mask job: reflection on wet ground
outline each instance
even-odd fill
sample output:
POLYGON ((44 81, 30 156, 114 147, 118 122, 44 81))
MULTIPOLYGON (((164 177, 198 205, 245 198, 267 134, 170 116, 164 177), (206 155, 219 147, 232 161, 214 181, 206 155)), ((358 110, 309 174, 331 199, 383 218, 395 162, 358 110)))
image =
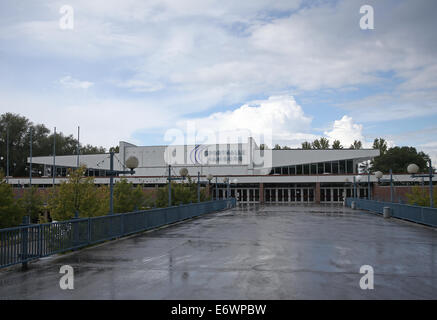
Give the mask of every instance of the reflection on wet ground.
POLYGON ((28 272, 18 271, 19 267, 0 271, 0 299, 425 299, 437 299, 437 230, 393 219, 387 220, 369 213, 331 205, 268 205, 264 206, 252 205, 212 214, 164 228, 68 254, 32 263, 28 272), (59 286, 59 268, 66 263, 74 268, 75 277, 74 290, 61 290, 59 286), (374 269, 374 290, 360 290, 359 281, 362 276, 359 272, 361 265, 371 265, 374 269))

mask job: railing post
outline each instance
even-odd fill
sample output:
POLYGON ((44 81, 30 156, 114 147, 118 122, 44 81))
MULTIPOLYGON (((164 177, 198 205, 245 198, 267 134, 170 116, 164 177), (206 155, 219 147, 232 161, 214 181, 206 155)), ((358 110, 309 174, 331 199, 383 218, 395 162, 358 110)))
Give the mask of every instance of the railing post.
POLYGON ((123 236, 124 234, 124 221, 125 213, 122 213, 121 216, 121 235, 119 236, 123 236))
POLYGON ((91 219, 92 218, 88 217, 87 233, 87 241, 89 245, 91 242, 91 219))
POLYGON ((38 228, 38 255, 40 258, 43 254, 42 252, 43 242, 43 226, 40 224, 38 228))
POLYGON ((28 256, 28 231, 29 219, 30 221, 29 216, 24 216, 22 222, 21 226, 24 226, 21 230, 21 253, 22 267, 22 271, 26 271, 28 268, 27 258, 28 256))
POLYGON ((79 241, 78 242, 79 236, 79 223, 74 221, 79 220, 79 214, 77 210, 75 212, 75 217, 74 215, 72 226, 73 224, 73 247, 76 247, 79 241))

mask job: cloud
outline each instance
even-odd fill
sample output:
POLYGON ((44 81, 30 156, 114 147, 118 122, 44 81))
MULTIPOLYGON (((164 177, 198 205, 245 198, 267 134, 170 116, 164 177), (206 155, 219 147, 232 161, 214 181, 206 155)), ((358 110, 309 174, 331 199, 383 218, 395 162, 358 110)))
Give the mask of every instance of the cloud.
POLYGON ((310 133, 312 118, 306 115, 303 110, 291 95, 283 95, 281 96, 272 96, 264 100, 258 100, 247 103, 231 111, 221 112, 217 112, 205 117, 192 119, 178 122, 177 127, 186 131, 192 130, 199 132, 201 136, 208 136, 222 143, 229 141, 237 142, 239 137, 243 137, 242 141, 245 141, 248 136, 254 137, 257 143, 262 143, 261 139, 270 146, 277 143, 286 144, 289 146, 299 146, 301 141, 317 137, 310 133))
MULTIPOLYGON (((51 112, 56 104, 58 115, 69 112, 72 105, 87 106, 94 117, 95 132, 110 130, 94 110, 99 110, 100 103, 106 103, 118 113, 129 105, 136 113, 129 129, 124 122, 119 134, 126 140, 126 134, 169 126, 162 116, 165 112, 175 121, 189 119, 194 114, 209 114, 212 110, 223 110, 203 119, 213 127, 217 124, 251 125, 258 131, 267 125, 255 117, 258 113, 267 117, 266 104, 276 104, 270 108, 288 120, 272 127, 276 139, 295 144, 301 139, 308 140, 315 138, 308 121, 309 115, 296 115, 290 99, 273 102, 268 97, 278 97, 285 92, 313 92, 316 99, 323 90, 336 89, 332 94, 356 87, 358 93, 351 92, 352 100, 339 106, 353 119, 359 119, 360 123, 437 115, 437 96, 436 69, 437 45, 433 31, 437 28, 435 16, 437 5, 434 1, 370 0, 365 3, 375 7, 375 30, 362 31, 359 27, 361 0, 317 1, 284 0, 276 1, 187 0, 183 1, 159 0, 116 0, 74 1, 75 19, 74 30, 59 30, 61 0, 31 3, 25 10, 14 2, 2 2, 0 13, 0 45, 3 49, 0 64, 7 71, 0 74, 0 90, 7 93, 12 85, 7 82, 11 74, 27 81, 26 86, 17 83, 16 90, 24 93, 38 108, 22 107, 22 111, 32 119, 51 112), (47 75, 58 80, 60 72, 93 82, 64 77, 58 82, 66 88, 88 89, 97 83, 86 99, 76 101, 70 97, 58 97, 41 78, 47 75), (390 90, 375 94, 365 90, 370 86, 381 87, 391 83, 390 90), (41 76, 30 78, 19 68, 24 65, 31 66, 33 73, 41 76), (249 103, 243 108, 242 103, 260 98, 258 105, 249 103), (237 105, 242 107, 227 112, 222 109, 237 105), (51 94, 36 95, 43 89, 51 94), (156 124, 151 121, 156 116, 156 124)), ((352 124, 340 118, 340 125, 327 131, 334 135, 339 134, 341 125, 358 137, 363 134, 352 124)), ((19 97, 9 105, 22 104, 19 97)), ((334 115, 323 120, 331 123, 334 115)))
POLYGON ((81 81, 77 79, 75 79, 70 76, 63 76, 59 81, 59 82, 62 86, 66 88, 79 89, 87 89, 94 85, 94 83, 87 81, 81 81))
POLYGON ((342 144, 346 148, 353 144, 355 140, 361 141, 363 143, 363 147, 370 147, 370 143, 366 142, 364 137, 362 133, 363 127, 361 124, 356 124, 351 117, 345 115, 339 120, 335 120, 332 126, 331 130, 324 132, 324 133, 331 143, 335 140, 339 140, 342 144))

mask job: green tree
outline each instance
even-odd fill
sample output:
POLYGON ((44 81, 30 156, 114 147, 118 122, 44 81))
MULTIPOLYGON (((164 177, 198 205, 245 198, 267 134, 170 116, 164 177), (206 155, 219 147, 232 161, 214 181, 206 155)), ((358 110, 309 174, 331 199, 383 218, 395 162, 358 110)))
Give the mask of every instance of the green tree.
POLYGON ((89 217, 105 215, 109 212, 109 193, 107 187, 99 187, 95 186, 93 177, 85 177, 84 174, 86 169, 84 165, 80 168, 75 170, 69 170, 69 174, 68 181, 62 183, 57 187, 55 187, 48 201, 51 217, 56 221, 72 219, 77 211, 81 217, 89 217))
POLYGON ((362 142, 357 140, 355 140, 353 144, 352 143, 349 149, 362 149, 362 142))
POLYGON ((338 140, 334 140, 333 144, 332 145, 332 149, 343 149, 343 146, 342 146, 340 141, 338 140))
POLYGON ((323 137, 321 137, 321 138, 317 140, 317 139, 313 141, 312 146, 313 149, 329 149, 329 140, 323 137))
POLYGON ((380 155, 383 155, 387 152, 387 148, 388 149, 386 140, 382 138, 375 138, 373 144, 373 149, 379 149, 380 153, 380 155))
POLYGON ((110 147, 109 152, 119 153, 119 146, 115 146, 117 147, 110 147))
POLYGON ((5 181, 4 176, 0 170, 0 228, 5 228, 17 226, 22 222, 22 218, 24 214, 23 210, 18 204, 14 197, 12 186, 5 181))
POLYGON ((305 141, 305 142, 302 143, 302 149, 312 149, 312 146, 310 142, 305 141))
MULTIPOLYGON (((417 186, 413 186, 410 192, 406 194, 407 200, 409 204, 413 205, 429 207, 430 205, 430 197, 428 188, 425 188, 417 186)), ((433 198, 437 200, 437 189, 433 189, 433 198)))
MULTIPOLYGON (((0 115, 0 155, 6 160, 7 140, 7 133, 9 128, 10 174, 16 176, 26 176, 30 173, 26 172, 27 166, 27 157, 29 156, 30 142, 30 130, 32 130, 32 146, 33 156, 47 156, 53 154, 53 132, 51 135, 49 130, 44 124, 33 124, 28 118, 9 112, 0 115)), ((77 153, 77 140, 72 135, 66 136, 61 132, 56 134, 56 155, 71 155, 77 153)), ((89 145, 84 146, 79 145, 82 154, 95 153, 105 153, 104 147, 96 147, 89 145)), ((42 169, 41 165, 34 164, 33 167, 34 173, 42 169)), ((4 172, 6 171, 6 161, 2 161, 0 165, 4 172)))
MULTIPOLYGON (((197 202, 197 183, 193 181, 189 176, 188 181, 181 183, 172 183, 171 187, 172 191, 172 205, 177 205, 184 204, 193 203, 197 202)), ((165 186, 158 189, 156 201, 156 205, 159 207, 168 207, 168 186, 165 186)), ((205 188, 201 188, 200 193, 200 201, 206 201, 211 199, 207 193, 205 188)))
POLYGON ((273 149, 274 150, 281 150, 281 148, 279 144, 276 144, 273 149))
POLYGON ((371 163, 372 171, 376 171, 389 172, 390 167, 394 173, 407 173, 407 166, 412 163, 418 165, 421 171, 425 171, 427 168, 427 163, 428 155, 422 152, 418 152, 414 147, 395 147, 388 149, 386 153, 375 158, 371 163))
POLYGON ((42 213, 44 206, 44 199, 40 192, 39 193, 37 187, 34 186, 25 190, 23 196, 17 201, 22 210, 26 215, 29 215, 32 223, 38 223, 40 214, 42 213))
POLYGON ((141 209, 145 201, 145 197, 143 192, 141 186, 133 187, 133 183, 128 182, 126 178, 123 178, 115 184, 114 189, 114 212, 121 213, 132 212, 132 211, 141 209))

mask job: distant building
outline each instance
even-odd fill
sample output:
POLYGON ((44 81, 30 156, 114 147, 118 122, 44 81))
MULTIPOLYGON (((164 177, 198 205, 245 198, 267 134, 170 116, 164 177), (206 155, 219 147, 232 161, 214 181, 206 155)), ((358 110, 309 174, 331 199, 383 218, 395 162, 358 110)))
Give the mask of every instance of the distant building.
MULTIPOLYGON (((190 176, 196 179, 200 171, 202 184, 208 183, 207 176, 212 174, 211 189, 214 197, 224 198, 226 194, 226 187, 223 182, 228 177, 231 183, 231 195, 243 203, 321 202, 322 203, 341 202, 344 196, 353 196, 353 178, 358 172, 358 164, 372 159, 380 154, 378 149, 346 149, 306 150, 302 149, 280 150, 261 150, 253 139, 249 138, 245 143, 211 145, 148 146, 138 146, 125 142, 119 143, 119 152, 114 155, 114 170, 124 170, 123 165, 126 159, 131 156, 138 157, 139 165, 133 176, 124 175, 131 182, 148 187, 155 187, 167 183, 168 167, 170 163, 172 176, 178 176, 180 168, 187 168, 190 176)), ((80 164, 87 166, 87 175, 94 176, 96 184, 109 184, 109 178, 105 175, 109 167, 109 154, 80 155, 80 164)), ((53 156, 33 157, 33 164, 39 164, 44 166, 42 177, 32 177, 32 183, 42 187, 52 185, 51 171, 53 167, 53 156)), ((56 156, 56 176, 55 183, 65 180, 69 168, 75 168, 77 164, 77 156, 56 156)), ((362 183, 358 188, 359 197, 367 197, 367 175, 363 175, 362 183)), ((28 178, 10 178, 10 183, 17 185, 29 184, 28 178)), ((376 179, 372 176, 371 181, 375 183, 376 179)))

